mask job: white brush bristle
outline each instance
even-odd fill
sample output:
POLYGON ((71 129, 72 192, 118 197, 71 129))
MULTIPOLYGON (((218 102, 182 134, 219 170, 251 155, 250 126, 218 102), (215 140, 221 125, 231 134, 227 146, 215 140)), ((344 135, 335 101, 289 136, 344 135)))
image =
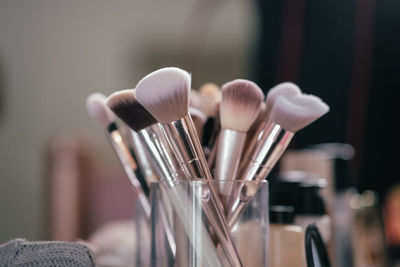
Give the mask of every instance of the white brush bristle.
POLYGON ((277 85, 270 89, 266 97, 266 104, 265 117, 268 118, 271 112, 271 110, 275 101, 277 97, 282 95, 285 96, 291 96, 300 95, 301 91, 299 87, 295 84, 291 82, 285 82, 277 85))
POLYGON ((303 95, 289 96, 278 96, 276 99, 271 111, 270 120, 278 124, 288 131, 292 132, 296 132, 307 126, 325 114, 329 111, 329 106, 325 103, 319 98, 315 96, 302 94, 303 95))
POLYGON ((140 104, 144 106, 159 122, 166 123, 178 120, 188 114, 189 102, 191 86, 191 75, 187 72, 181 69, 174 67, 168 67, 153 72, 144 77, 137 85, 135 95, 140 104))
POLYGON ((106 128, 108 127, 110 123, 114 122, 116 118, 112 111, 106 106, 107 97, 100 93, 94 93, 90 95, 89 95, 86 101, 86 104, 89 115, 99 123, 102 127, 106 128))
POLYGON ((199 91, 201 95, 202 99, 202 109, 205 114, 210 117, 214 117, 217 115, 218 107, 218 103, 220 103, 221 99, 221 91, 219 87, 216 84, 212 83, 206 83, 200 87, 199 91))
POLYGON ((257 117, 260 105, 264 98, 264 95, 261 89, 254 83, 250 81, 238 79, 227 83, 222 88, 222 97, 220 107, 220 114, 221 126, 222 128, 234 130, 242 132, 247 132, 257 117))

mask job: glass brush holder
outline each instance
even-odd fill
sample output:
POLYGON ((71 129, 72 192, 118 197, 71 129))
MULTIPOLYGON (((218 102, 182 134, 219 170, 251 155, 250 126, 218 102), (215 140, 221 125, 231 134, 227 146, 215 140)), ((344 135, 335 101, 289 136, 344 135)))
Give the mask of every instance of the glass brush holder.
POLYGON ((158 183, 151 184, 151 237, 150 266, 175 267, 204 267, 231 266, 216 239, 211 225, 204 211, 210 203, 210 186, 214 188, 223 204, 229 197, 230 192, 243 192, 237 201, 248 202, 247 207, 230 230, 231 238, 239 254, 242 264, 247 267, 259 267, 268 266, 269 234, 268 185, 268 181, 242 181, 230 180, 228 181, 180 181, 174 187, 166 188, 158 183), (247 197, 246 192, 259 188, 253 197, 247 197), (168 242, 168 238, 173 238, 175 247, 171 246, 171 242, 168 242), (172 230, 171 232, 165 231, 165 224, 168 224, 167 228, 172 230))

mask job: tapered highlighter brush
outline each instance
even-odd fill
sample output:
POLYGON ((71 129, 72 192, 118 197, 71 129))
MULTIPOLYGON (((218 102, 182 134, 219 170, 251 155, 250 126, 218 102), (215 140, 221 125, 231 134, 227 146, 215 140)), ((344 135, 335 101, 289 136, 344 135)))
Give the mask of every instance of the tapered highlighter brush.
MULTIPOLYGON (((268 122, 260 126, 261 128, 257 137, 250 145, 241 161, 237 178, 246 181, 259 181, 267 178, 268 175, 281 157, 296 132, 307 126, 328 112, 329 108, 319 97, 302 94, 290 96, 281 95, 276 98, 272 106, 268 122)), ((229 223, 232 227, 249 202, 239 202, 240 191, 233 194, 229 206, 229 223)))
POLYGON ((249 147, 251 141, 257 137, 259 133, 260 125, 267 122, 275 99, 279 96, 289 96, 300 95, 301 91, 299 87, 295 84, 291 82, 283 82, 273 87, 269 90, 265 100, 260 106, 260 111, 258 117, 249 130, 246 140, 245 147, 249 147))
MULTIPOLYGON (((133 90, 123 90, 114 93, 109 96, 107 103, 111 110, 135 132, 142 143, 151 162, 160 180, 160 182, 166 189, 166 191, 183 226, 185 231, 193 245, 196 251, 202 259, 204 266, 221 266, 216 250, 210 237, 202 236, 202 246, 194 246, 197 242, 196 236, 192 232, 193 219, 191 216, 190 207, 188 198, 178 185, 181 180, 185 177, 176 158, 171 149, 159 125, 155 119, 137 100, 133 90)), ((205 226, 203 232, 206 233, 205 226)), ((176 243, 174 248, 176 250, 176 243)))
MULTIPOLYGON (((211 181, 213 180, 204 155, 202 147, 191 118, 188 113, 189 103, 191 78, 190 74, 179 68, 170 67, 161 69, 151 73, 140 80, 136 87, 135 95, 137 99, 160 123, 186 177, 190 180, 202 180, 211 181)), ((225 219, 222 205, 212 184, 209 184, 210 196, 210 204, 204 206, 204 211, 227 258, 232 266, 242 266, 238 253, 235 246, 230 237, 229 229, 225 219)))
POLYGON ((132 156, 128 147, 124 141, 115 121, 116 119, 113 113, 106 105, 106 97, 99 93, 92 93, 87 99, 87 108, 89 115, 103 127, 112 146, 123 166, 124 170, 133 186, 137 191, 138 195, 138 199, 147 217, 150 218, 150 205, 142 186, 142 183, 138 179, 138 167, 136 162, 132 156))
MULTIPOLYGON (((236 180, 236 173, 239 163, 246 138, 247 132, 257 117, 259 110, 259 106, 264 99, 264 95, 261 89, 254 83, 250 81, 242 79, 238 79, 227 83, 222 86, 222 98, 220 106, 220 115, 221 129, 218 138, 218 145, 216 163, 215 180, 236 180)), ((224 186, 227 188, 221 188, 220 192, 227 197, 230 192, 229 186, 224 186)))
POLYGON ((265 110, 263 115, 264 117, 264 121, 268 120, 274 103, 277 97, 282 96, 294 96, 299 95, 302 93, 300 88, 295 84, 291 82, 283 82, 273 87, 268 91, 265 102, 266 104, 265 110))

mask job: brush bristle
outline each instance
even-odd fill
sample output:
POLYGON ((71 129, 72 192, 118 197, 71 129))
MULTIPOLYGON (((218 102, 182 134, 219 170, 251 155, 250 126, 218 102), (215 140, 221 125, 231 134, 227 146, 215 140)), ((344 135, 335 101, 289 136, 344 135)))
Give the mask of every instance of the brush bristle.
POLYGON ((188 114, 189 103, 191 84, 191 77, 189 73, 181 69, 173 67, 168 67, 153 72, 146 76, 141 80, 139 82, 136 87, 136 98, 159 122, 166 123, 178 120, 188 114))
POLYGON ((329 111, 329 106, 325 103, 319 98, 315 96, 302 94, 303 95, 289 96, 278 96, 276 99, 271 111, 270 120, 282 126, 286 130, 292 132, 296 132, 307 126, 325 114, 329 111))
POLYGON ((222 98, 220 106, 220 114, 221 126, 222 128, 234 130, 242 132, 247 132, 259 113, 260 103, 264 100, 264 95, 261 89, 253 82, 246 80, 239 79, 226 83, 222 88, 222 98))
POLYGON ((295 84, 290 82, 285 82, 277 85, 270 89, 266 97, 266 104, 265 117, 268 118, 271 112, 271 110, 275 101, 277 97, 282 95, 285 96, 291 96, 300 95, 301 91, 299 87, 295 84))
POLYGON ((123 121, 131 128, 136 132, 156 123, 157 122, 153 116, 136 100, 133 89, 128 89, 115 92, 109 96, 107 102, 107 106, 123 121))
POLYGON ((205 114, 209 117, 215 117, 217 113, 218 109, 218 103, 220 103, 221 99, 221 91, 219 87, 216 84, 212 83, 206 83, 200 87, 199 92, 202 98, 202 109, 205 114))
POLYGON ((89 115, 99 123, 103 128, 108 128, 109 124, 115 121, 115 117, 113 113, 109 109, 106 105, 106 96, 100 93, 94 93, 90 95, 89 95, 86 101, 86 104, 89 115))

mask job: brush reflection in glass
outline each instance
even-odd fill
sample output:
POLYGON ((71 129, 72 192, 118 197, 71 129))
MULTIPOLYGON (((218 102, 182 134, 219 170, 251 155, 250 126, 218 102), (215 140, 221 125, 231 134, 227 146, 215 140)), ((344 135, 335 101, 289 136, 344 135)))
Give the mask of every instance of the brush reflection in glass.
MULTIPOLYGON (((182 205, 183 213, 193 217, 189 219, 192 223, 191 231, 192 237, 182 234, 181 220, 173 219, 180 215, 173 214, 171 217, 171 222, 175 231, 174 234, 177 246, 176 258, 175 262, 177 266, 188 267, 201 266, 201 258, 199 258, 197 253, 206 253, 205 249, 194 246, 202 246, 203 242, 205 228, 201 226, 209 223, 202 207, 210 201, 210 187, 215 187, 219 196, 222 192, 218 189, 226 187, 235 188, 243 186, 248 189, 249 194, 255 190, 258 191, 249 197, 243 195, 243 201, 250 201, 245 211, 239 219, 238 222, 230 232, 232 239, 238 250, 243 266, 250 267, 259 267, 268 266, 269 246, 269 223, 268 200, 268 181, 241 181, 227 180, 225 181, 183 181, 177 182, 175 188, 181 193, 185 193, 189 201, 182 205), (193 240, 191 243, 190 238, 193 240)), ((164 206, 174 205, 174 199, 167 198, 163 203, 164 206)), ((222 266, 231 266, 226 260, 222 262, 222 266)), ((158 185, 161 191, 166 191, 165 187, 158 185)), ((152 207, 157 206, 157 203, 151 202, 152 207)), ((221 252, 220 246, 217 252, 221 252)), ((162 247, 157 248, 162 250, 162 247)))

